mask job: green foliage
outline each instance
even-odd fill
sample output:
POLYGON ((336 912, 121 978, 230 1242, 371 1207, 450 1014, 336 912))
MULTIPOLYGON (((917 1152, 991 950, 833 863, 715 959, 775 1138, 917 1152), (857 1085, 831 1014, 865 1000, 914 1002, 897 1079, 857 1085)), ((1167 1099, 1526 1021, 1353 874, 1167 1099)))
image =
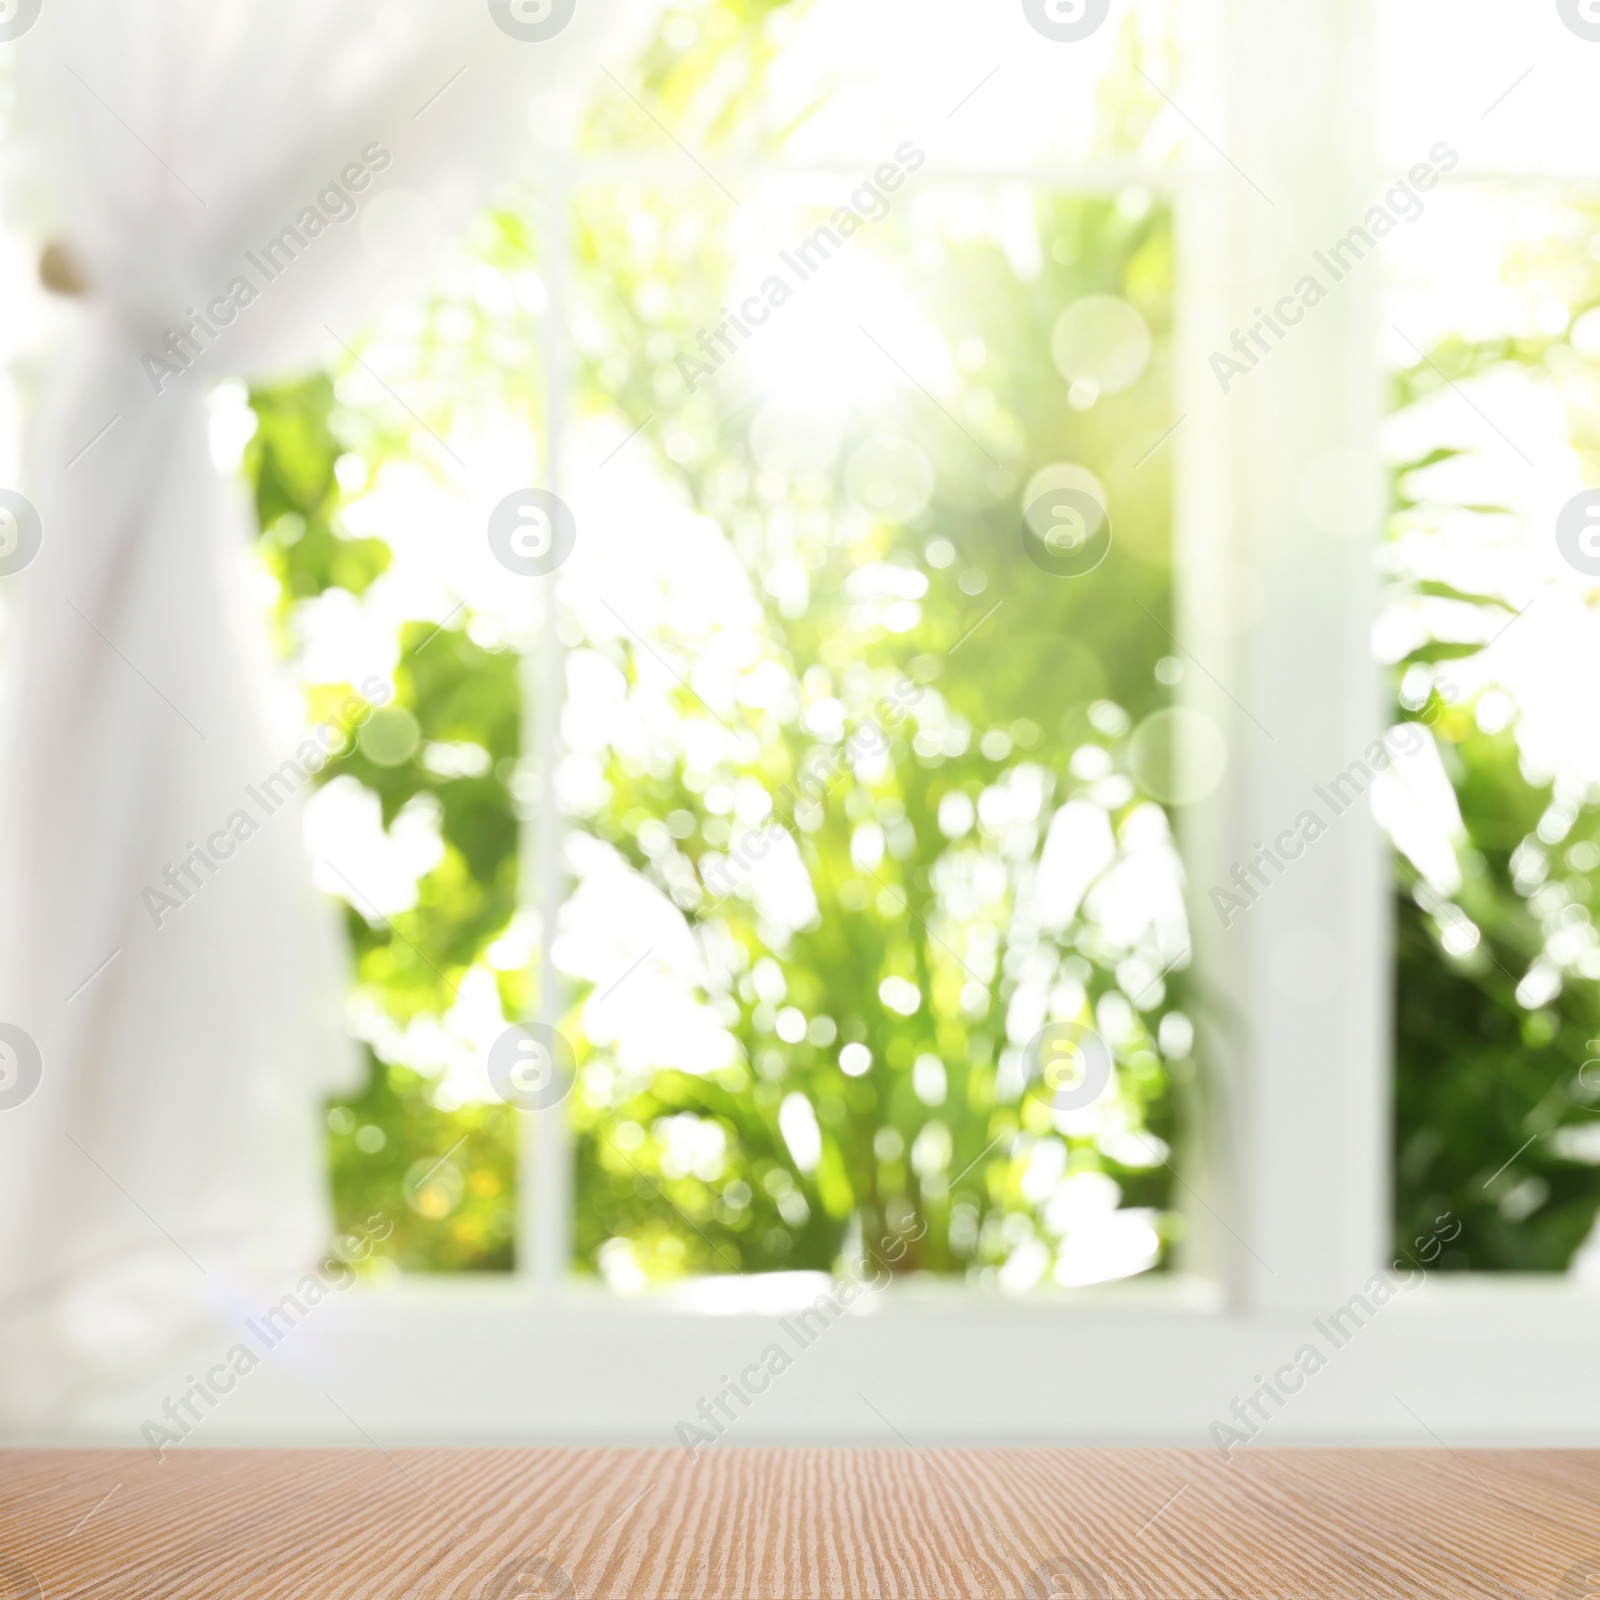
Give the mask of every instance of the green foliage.
MULTIPOLYGON (((568 649, 607 665, 671 753, 643 761, 620 740, 605 745, 571 827, 685 916, 705 971, 690 997, 730 1038, 727 1061, 701 1070, 630 1058, 597 1022, 608 981, 573 979, 564 1027, 577 1048, 575 1250, 579 1267, 625 1287, 697 1273, 833 1267, 894 1230, 915 1242, 895 1269, 992 1275, 1034 1253, 1028 1282, 1068 1258, 1075 1206, 1146 1208, 1166 1250, 1175 1233, 1167 1152, 1181 1149, 1192 1088, 1181 955, 1119 933, 1108 902, 1089 897, 1061 927, 1028 913, 1051 813, 1073 798, 1100 807, 1119 833, 1116 875, 1154 814, 1131 739, 1171 685, 1170 449, 1147 454, 1170 425, 1171 221, 1147 196, 1031 196, 1039 262, 983 217, 986 195, 921 180, 846 248, 889 278, 958 369, 937 394, 840 358, 819 395, 759 376, 775 330, 714 380, 686 365, 748 284, 737 221, 767 203, 741 180, 742 214, 719 192, 612 182, 579 192, 570 219, 575 268, 561 333, 576 342, 577 418, 637 429, 659 489, 721 529, 759 609, 748 667, 782 686, 711 714, 691 685, 702 640, 668 622, 644 635, 561 613, 568 649), (1061 1115, 1025 1080, 1008 1014, 1045 987, 1054 1012, 1094 1021, 1114 1037, 1115 1101, 1093 1116, 1061 1115), (1063 461, 1093 470, 1115 515, 1112 555, 1089 579, 1049 578, 1024 557, 1018 529, 1026 484, 1039 468, 1063 461), (1086 293, 1115 293, 1140 309, 1155 342, 1150 370, 1130 390, 1074 400, 1050 356, 1055 317, 1086 293), (776 924, 752 889, 748 844, 761 796, 792 843, 817 907, 796 926, 776 924), (928 495, 900 508, 863 494, 853 463, 885 441, 929 470, 928 495), (781 1119, 802 1104, 814 1120, 819 1158, 801 1163, 781 1119), (825 461, 781 460, 785 437, 834 432, 825 461), (729 737, 714 760, 689 760, 688 746, 724 717, 729 737), (662 660, 685 682, 658 697, 662 660)), ((1400 711, 1429 727, 1460 805, 1459 888, 1441 889, 1398 855, 1394 1232, 1402 1260, 1448 1215, 1462 1223, 1433 1266, 1552 1271, 1566 1266, 1600 1209, 1592 1136, 1600 1090, 1600 968, 1590 916, 1600 884, 1600 791, 1569 792, 1529 763, 1486 665, 1488 642, 1525 603, 1449 552, 1450 539, 1512 520, 1492 494, 1438 495, 1426 476, 1462 453, 1451 437, 1427 438, 1396 468, 1390 603, 1424 618, 1393 662, 1400 711)), ((463 602, 398 624, 392 698, 320 777, 374 796, 385 827, 436 829, 440 847, 409 908, 381 916, 348 895, 368 1084, 329 1110, 329 1154, 341 1230, 380 1210, 397 1222, 383 1255, 406 1270, 508 1270, 514 1262, 517 1115, 460 1091, 435 1040, 486 982, 507 1018, 535 1004, 536 929, 518 908, 519 804, 549 779, 523 762, 520 652, 535 642, 463 602)), ((286 652, 313 602, 365 604, 399 564, 390 530, 344 513, 394 467, 446 482, 440 436, 511 417, 535 440, 544 430, 548 209, 527 195, 479 218, 464 262, 372 341, 405 353, 407 414, 360 382, 354 365, 251 394, 258 429, 246 452, 286 652)), ((583 144, 600 152, 660 144, 662 125, 711 156, 776 154, 824 98, 771 99, 766 74, 802 7, 766 0, 675 6, 627 82, 600 97, 583 144)), ((1515 331, 1447 336, 1395 381, 1397 412, 1507 370, 1559 385, 1593 482, 1600 442, 1594 357, 1532 319, 1515 331)), ((1097 94, 1099 154, 1141 149, 1155 125, 1167 63, 1128 18, 1097 94)), ((1600 304, 1593 217, 1570 204, 1578 223, 1513 247, 1505 272, 1580 314, 1600 304)), ((353 686, 313 684, 308 715, 331 718, 353 686)), ((808 204, 789 211, 791 241, 831 218, 808 204)))
MULTIPOLYGON (((1592 913, 1600 887, 1600 792, 1536 769, 1519 737, 1522 708, 1501 689, 1493 647, 1512 630, 1541 626, 1517 615, 1532 603, 1549 605, 1548 592, 1482 593, 1517 512, 1508 505, 1483 503, 1476 485, 1461 496, 1439 488, 1427 473, 1462 457, 1459 445, 1421 441, 1396 470, 1389 605, 1416 613, 1424 627, 1395 665, 1401 712, 1430 726, 1461 812, 1461 832, 1454 849, 1461 887, 1446 893, 1398 855, 1395 1131, 1395 1243, 1402 1258, 1414 1254, 1444 1212, 1464 1224, 1434 1264, 1445 1270, 1558 1271, 1566 1268, 1600 1212, 1596 1106, 1600 1075, 1584 1064, 1600 1052, 1600 966, 1592 913)), ((1593 352, 1581 357, 1565 329, 1600 302, 1592 209, 1569 202, 1557 228, 1508 252, 1503 274, 1508 289, 1535 290, 1567 307, 1558 332, 1448 337, 1396 381, 1395 410, 1424 407, 1444 386, 1515 374, 1535 387, 1554 381, 1567 405, 1571 437, 1582 449, 1596 438, 1593 352)))
MULTIPOLYGON (((390 918, 368 918, 352 906, 346 917, 356 958, 358 988, 397 1026, 436 1016, 448 1008, 464 975, 511 920, 516 897, 517 827, 508 787, 518 754, 517 658, 510 650, 482 648, 463 632, 419 623, 403 630, 391 700, 362 723, 351 748, 316 775, 319 784, 351 779, 378 796, 386 826, 407 806, 432 807, 444 843, 442 860, 422 881, 416 908, 390 918)), ((345 1232, 379 1209, 396 1225, 375 1254, 411 1269, 505 1270, 513 1263, 515 1115, 499 1104, 442 1111, 418 1073, 381 1063, 369 1050, 369 1080, 362 1094, 329 1107, 329 1150, 337 1225, 345 1232)), ((359 596, 389 564, 389 546, 379 538, 351 538, 343 526, 336 463, 351 441, 383 436, 337 409, 331 380, 321 375, 301 383, 254 391, 250 400, 259 423, 245 460, 255 486, 264 564, 280 583, 282 620, 290 621, 295 603, 341 589, 359 596)), ((335 720, 352 684, 314 686, 307 707, 311 720, 335 720)), ((523 999, 518 983, 506 979, 506 1004, 514 1009, 523 999)))
MULTIPOLYGON (((1445 1212, 1464 1225, 1433 1265, 1442 1270, 1563 1270, 1590 1230, 1600 1201, 1594 1171, 1556 1154, 1547 1138, 1558 1126, 1587 1122, 1595 1092, 1586 1092, 1577 1076, 1600 1029, 1600 984, 1568 983, 1558 998, 1531 1010, 1516 999, 1516 989, 1568 906, 1583 906, 1594 897, 1593 874, 1557 870, 1528 895, 1529 880, 1546 853, 1528 844, 1548 806, 1549 792, 1522 779, 1511 735, 1485 736, 1459 715, 1438 730, 1459 758, 1451 764, 1472 854, 1470 876, 1451 909, 1401 861, 1406 892, 1397 899, 1396 1250, 1412 1257, 1445 1212), (1471 949, 1452 956, 1445 941, 1459 948, 1463 913, 1481 935, 1471 949)), ((1591 841, 1600 829, 1600 815, 1591 814, 1582 833, 1591 841)))
MULTIPOLYGON (((735 974, 712 999, 739 1046, 737 1063, 708 1075, 656 1070, 638 1083, 595 1051, 578 1103, 580 1257, 594 1263, 623 1240, 642 1274, 829 1266, 860 1243, 926 1222, 899 1269, 957 1271, 1002 1263, 1035 1226, 1026 1173, 1040 1146, 1064 1140, 1048 1108, 1003 1082, 1006 1005, 1032 963, 1082 991, 1083 1016, 1124 989, 1140 998, 1118 1043, 1121 1102, 1109 1130, 1081 1126, 1065 1136, 1064 1170, 1109 1177, 1129 1203, 1165 1209, 1170 1178, 1136 1130, 1175 1140, 1178 1120, 1167 1069, 1153 1042, 1166 986, 1139 966, 1117 970, 1130 954, 1085 916, 1052 940, 1014 925, 1052 807, 1099 788, 1120 828, 1146 800, 1126 778, 1128 727, 1166 702, 1153 668, 1169 650, 1168 483, 1163 462, 1138 463, 1170 423, 1165 371, 1170 297, 1170 218, 1143 202, 1040 197, 1037 222, 1047 261, 1036 277, 1021 276, 993 239, 962 240, 887 222, 869 246, 894 267, 930 324, 970 354, 974 371, 943 417, 912 402, 892 407, 893 435, 931 467, 932 499, 904 519, 863 513, 850 464, 883 433, 886 417, 838 397, 818 404, 840 431, 823 464, 780 466, 785 450, 751 414, 770 399, 712 385, 686 395, 679 362, 732 290, 701 243, 719 239, 722 206, 638 189, 584 195, 578 244, 587 273, 585 381, 591 406, 617 405, 636 426, 675 400, 660 462, 698 511, 732 531, 750 577, 802 570, 806 601, 787 604, 768 582, 770 655, 801 702, 840 701, 844 720, 831 744, 797 718, 742 718, 743 753, 709 771, 651 768, 614 751, 604 767, 606 798, 586 826, 710 930, 735 974), (1083 582, 1046 576, 1023 552, 1020 495, 1031 474, 1057 459, 1092 465, 1118 509, 1117 544, 1105 567, 1083 582), (1131 391, 1076 409, 1048 352, 1061 308, 1091 291, 1126 295, 1151 324, 1158 356, 1131 391), (764 923, 742 878, 740 829, 724 796, 754 784, 798 842, 817 914, 788 936, 764 923), (779 1129, 779 1108, 796 1095, 813 1108, 822 1144, 815 1170, 801 1170, 779 1129), (942 805, 988 816, 1036 780, 1044 797, 1023 826, 940 827, 942 805), (919 596, 914 623, 895 630, 863 598, 899 574, 919 596), (698 1176, 672 1150, 694 1128, 722 1153, 698 1176), (887 757, 871 771, 831 754, 865 729, 887 757), (992 869, 1000 886, 982 908, 956 913, 957 888, 992 869), (932 1060, 944 1088, 931 1104, 913 1088, 916 1062, 932 1060), (829 776, 817 803, 793 802, 820 761, 829 776), (871 1052, 863 1076, 841 1069, 841 1045, 871 1052), (902 982, 909 1014, 884 1001, 884 982, 902 982)), ((586 639, 636 690, 650 657, 615 633, 586 639)), ((778 414, 797 437, 819 423, 803 406, 778 414)), ((686 689, 675 714, 704 714, 686 689)), ((827 216, 797 217, 796 238, 827 216)))
MULTIPOLYGON (((683 919, 701 970, 683 999, 727 1036, 726 1060, 687 1069, 662 1041, 641 1064, 598 1022, 613 978, 570 977, 565 1030, 580 1062, 567 1113, 576 1139, 576 1262, 624 1287, 696 1273, 835 1266, 895 1230, 916 1240, 897 1268, 1076 1283, 1105 1273, 1072 1253, 1121 1206, 1157 1261, 1174 1235, 1168 1156, 1182 1141, 1191 1031, 1175 1005, 1187 948, 1180 907, 1152 921, 1150 873, 1172 877, 1166 818, 1142 784, 1132 738, 1183 670, 1170 651, 1170 451, 1152 449, 1170 427, 1171 217, 1143 190, 1103 199, 1035 193, 1001 225, 984 191, 922 186, 850 243, 830 282, 858 269, 890 279, 956 371, 935 397, 873 333, 818 389, 743 375, 689 382, 727 295, 745 292, 731 205, 717 192, 607 182, 575 196, 562 337, 577 344, 572 432, 609 418, 653 476, 651 515, 684 506, 713 525, 754 614, 735 698, 713 713, 694 687, 706 638, 681 630, 674 610, 642 633, 563 603, 554 612, 572 668, 605 666, 658 742, 649 760, 616 737, 592 750, 592 780, 566 805, 571 830, 683 919), (1064 462, 1093 477, 1114 512, 1115 542, 1102 568, 1080 581, 1047 576, 1023 552, 1024 491, 1039 469, 1064 462), (1153 340, 1149 369, 1119 393, 1070 390, 1050 351, 1060 311, 1088 293, 1117 294, 1139 309, 1153 340), (1097 1026, 1115 1053, 1115 1092, 1091 1111, 1061 1110, 1029 1075, 1020 1044, 1048 1014, 1097 1026), (1053 922, 1036 905, 1050 820, 1067 801, 1101 820, 1108 852, 1097 881, 1053 922), (763 903, 744 853, 751 818, 780 824, 816 910, 787 924, 763 903), (821 429, 833 442, 812 462, 795 442, 821 429)), ((524 758, 521 654, 539 641, 479 599, 409 610, 394 628, 393 694, 319 779, 376 806, 388 837, 438 838, 409 907, 381 914, 345 883, 358 976, 351 1014, 370 1047, 366 1089, 328 1111, 339 1226, 381 1209, 397 1220, 384 1256, 409 1270, 503 1270, 513 1265, 517 1118, 459 1083, 460 1038, 489 991, 506 1019, 535 1006, 538 926, 518 905, 519 809, 563 781, 524 758)), ((368 335, 385 387, 345 359, 328 376, 252 394, 258 425, 248 456, 287 649, 297 647, 318 606, 393 618, 409 533, 373 514, 403 473, 407 497, 450 486, 447 438, 513 421, 537 447, 544 421, 547 202, 523 195, 484 215, 435 291, 368 335)), ((816 106, 768 103, 759 90, 783 33, 784 7, 751 0, 674 12, 635 76, 642 94, 694 147, 773 151, 816 106)), ((1103 108, 1108 150, 1142 138, 1153 106, 1129 30, 1103 108)), ((585 136, 591 149, 660 137, 625 93, 606 93, 585 136)), ((312 684, 309 715, 329 717, 351 686, 312 684)), ((788 213, 799 239, 832 217, 808 204, 788 213)))
POLYGON ((619 89, 601 97, 586 126, 586 145, 599 150, 658 144, 663 125, 690 148, 711 152, 732 146, 747 155, 773 150, 818 107, 816 101, 774 111, 766 94, 768 71, 781 49, 781 39, 805 7, 790 0, 726 0, 718 5, 688 4, 670 6, 634 71, 639 97, 652 107, 648 115, 630 94, 619 89))
POLYGON ((444 1113, 435 1105, 429 1081, 401 1067, 376 1067, 363 1093, 330 1106, 328 1121, 336 1214, 341 1230, 378 1210, 395 1223, 394 1230, 374 1251, 382 1259, 409 1271, 506 1271, 514 1265, 516 1114, 502 1105, 477 1105, 444 1113))
POLYGON ((284 614, 292 603, 336 585, 358 595, 388 566, 390 551, 380 538, 348 539, 334 532, 333 515, 340 495, 333 467, 340 450, 329 424, 334 402, 331 381, 323 374, 298 383, 254 390, 250 398, 258 429, 246 449, 245 466, 254 486, 265 561, 281 585, 284 614))

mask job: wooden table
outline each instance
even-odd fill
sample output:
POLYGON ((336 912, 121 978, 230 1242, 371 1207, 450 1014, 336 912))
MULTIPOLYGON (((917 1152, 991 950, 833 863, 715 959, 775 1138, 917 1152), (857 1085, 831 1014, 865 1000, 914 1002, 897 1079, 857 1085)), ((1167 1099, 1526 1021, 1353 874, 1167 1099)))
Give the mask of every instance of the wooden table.
POLYGON ((644 1451, 362 1450, 358 1451, 172 1451, 162 1463, 142 1451, 0 1452, 0 1600, 181 1600, 202 1596, 398 1600, 581 1600, 798 1600, 802 1597, 1219 1597, 1530 1597, 1569 1600, 1600 1594, 1600 1452, 1242 1452, 1231 1461, 1200 1451, 776 1450, 644 1451))

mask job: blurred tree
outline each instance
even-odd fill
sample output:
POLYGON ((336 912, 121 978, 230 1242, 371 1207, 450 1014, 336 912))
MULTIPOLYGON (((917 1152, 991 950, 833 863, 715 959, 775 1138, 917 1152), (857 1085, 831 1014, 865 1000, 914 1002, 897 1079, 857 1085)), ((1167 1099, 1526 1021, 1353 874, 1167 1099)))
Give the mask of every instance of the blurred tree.
POLYGON ((1390 650, 1401 714, 1428 726, 1459 809, 1459 824, 1441 828, 1431 875, 1399 853, 1395 1105, 1395 1250, 1415 1260, 1444 1216, 1450 1239, 1429 1263, 1445 1270, 1550 1271, 1566 1269, 1600 1212, 1600 1060, 1600 977, 1600 938, 1592 923, 1600 870, 1600 786, 1583 778, 1587 733, 1570 722, 1551 745, 1559 707, 1534 700, 1571 672, 1540 680, 1537 653, 1578 639, 1590 623, 1562 597, 1564 584, 1592 611, 1595 588, 1548 558, 1545 533, 1519 500, 1514 465, 1502 492, 1483 456, 1459 443, 1459 414, 1437 408, 1447 384, 1520 401, 1525 421, 1564 410, 1571 439, 1591 457, 1600 415, 1594 400, 1600 368, 1600 211, 1578 194, 1548 195, 1540 229, 1506 226, 1494 189, 1482 194, 1483 224, 1507 240, 1501 271, 1503 294, 1473 340, 1451 333, 1395 378, 1394 409, 1406 447, 1395 467, 1389 590, 1380 635, 1404 643, 1390 650), (1517 315, 1520 303, 1538 307, 1538 318, 1517 315), (1493 332, 1495 316, 1520 331, 1493 332))
MULTIPOLYGON (((722 202, 600 189, 581 196, 580 252, 607 267, 586 280, 585 383, 589 407, 620 406, 632 427, 671 404, 662 468, 685 486, 691 506, 727 530, 772 614, 766 632, 786 714, 744 718, 725 762, 699 773, 680 755, 664 770, 611 750, 589 829, 715 935, 728 975, 712 999, 739 1049, 721 1073, 606 1071, 580 1099, 579 1252, 593 1260, 609 1247, 618 1275, 829 1265, 908 1228, 919 1238, 897 1265, 950 1271, 1020 1260, 1053 1265, 1070 1202, 1034 1233, 1045 1197, 1076 1192, 1089 1216, 1105 1200, 1163 1210, 1177 1113, 1154 1034, 1167 995, 1146 905, 1096 903, 1049 932, 1028 917, 1048 821, 1069 798, 1129 836, 1164 842, 1166 824, 1129 776, 1128 731, 1168 699, 1154 671, 1170 658, 1167 478, 1159 463, 1138 474, 1140 458, 1170 425, 1166 377, 1171 265, 1168 215, 1143 200, 1035 199, 1042 266, 1023 275, 993 237, 964 240, 896 219, 853 248, 874 251, 970 370, 947 408, 851 403, 852 371, 810 405, 787 390, 712 385, 686 396, 676 357, 717 321, 728 285, 694 255, 673 261, 670 240, 721 237, 722 202), (1114 1035, 1122 1094, 1112 1113, 1056 1116, 1024 1090, 1016 1022, 1054 988, 1057 1005, 1114 1035), (1027 557, 1021 530, 1023 489, 1038 470, 1063 460, 1091 466, 1119 514, 1111 557, 1081 581, 1049 575, 1027 557), (1108 291, 1139 309, 1158 350, 1144 379, 1115 396, 1074 397, 1050 353, 1062 307, 1108 291), (763 917, 743 845, 772 815, 795 841, 816 909, 792 930, 763 917), (815 1144, 810 1162, 798 1161, 786 1116, 815 1144), (1119 915, 1139 930, 1123 944, 1107 925, 1119 915), (695 1139, 712 1152, 698 1172, 686 1152, 695 1139), (802 774, 826 771, 812 803, 802 774), (663 1195, 695 1224, 688 1232, 662 1203, 663 1195)), ((610 627, 586 642, 637 687, 640 646, 610 627)), ((829 218, 823 211, 793 220, 796 239, 829 218)), ((686 689, 676 714, 704 714, 686 689)))
MULTIPOLYGON (((1175 1004, 1188 949, 1178 869, 1162 804, 1162 710, 1183 670, 1171 641, 1170 494, 1171 218, 1146 190, 1092 198, 1007 188, 923 185, 865 224, 832 281, 890 281, 917 338, 944 351, 948 377, 934 397, 866 327, 857 354, 879 367, 859 382, 841 368, 802 395, 739 369, 692 388, 684 379, 744 265, 728 204, 715 192, 612 182, 579 190, 572 211, 576 424, 637 431, 652 502, 631 517, 699 516, 705 558, 737 572, 739 614, 616 627, 563 575, 570 757, 559 774, 533 772, 520 754, 522 625, 464 578, 441 590, 423 549, 434 487, 451 484, 441 440, 542 427, 541 360, 549 282, 538 196, 514 197, 486 215, 427 297, 385 314, 362 346, 427 419, 415 429, 348 359, 327 377, 255 391, 251 469, 286 650, 309 654, 328 629, 389 629, 394 696, 320 777, 319 805, 377 809, 367 847, 403 855, 416 887, 387 910, 340 882, 359 964, 351 1014, 372 1055, 367 1090, 328 1112, 340 1223, 383 1209, 398 1221, 385 1257, 406 1268, 499 1270, 514 1262, 515 1115, 462 1089, 488 1027, 528 1013, 538 928, 517 906, 518 816, 556 786, 587 861, 677 919, 694 958, 673 999, 725 1041, 719 1061, 679 1062, 647 1005, 626 1027, 656 1034, 643 1060, 613 1024, 627 997, 565 953, 580 1079, 568 1105, 577 1140, 576 1257, 622 1288, 690 1273, 835 1266, 908 1242, 894 1269, 977 1273, 1014 1287, 1094 1281, 1162 1262, 1174 1231, 1169 1160, 1181 1141, 1193 1029, 1175 1004), (1067 475, 1114 509, 1109 555, 1081 579, 1048 574, 1025 550, 1026 502, 1067 475), (1092 1108, 1061 1106, 1021 1048, 1048 1017, 1098 1029, 1115 1063, 1110 1092, 1092 1108), (794 916, 775 912, 746 841, 772 829, 808 903, 794 916), (714 713, 693 685, 737 643, 737 693, 714 713), (1088 305, 1090 323, 1063 332, 1066 308, 1088 305)), ((669 121, 708 149, 725 139, 775 149, 797 123, 760 123, 776 6, 750 3, 672 13, 639 78, 669 121)), ((1112 145, 1142 138, 1153 112, 1129 32, 1103 109, 1112 145)), ((587 136, 594 149, 626 145, 639 112, 622 93, 602 99, 587 136)), ((796 240, 838 216, 776 201, 796 240)), ((350 687, 309 677, 309 715, 326 715, 350 687)), ((587 881, 580 874, 560 937, 581 943, 587 881)), ((620 522, 612 560, 645 563, 620 522)))

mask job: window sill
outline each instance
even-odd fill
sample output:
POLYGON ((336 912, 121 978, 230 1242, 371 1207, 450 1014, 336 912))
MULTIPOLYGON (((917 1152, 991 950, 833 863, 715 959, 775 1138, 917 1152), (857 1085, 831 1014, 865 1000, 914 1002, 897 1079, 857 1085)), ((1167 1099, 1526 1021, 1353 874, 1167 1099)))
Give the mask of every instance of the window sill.
MULTIPOLYGON (((1600 1444, 1600 1412, 1575 1402, 1593 1390, 1593 1351, 1600 1338, 1600 1292, 1562 1279, 1475 1277, 1426 1282, 1396 1297, 1335 1343, 1330 1306, 1267 1312, 1229 1311, 1212 1286, 1165 1275, 1087 1290, 1018 1298, 942 1285, 906 1285, 868 1296, 824 1327, 776 1310, 707 1312, 693 1285, 629 1299, 581 1286, 538 1297, 517 1280, 416 1281, 350 1291, 315 1307, 193 1432, 193 1445, 350 1444, 356 1436, 338 1407, 384 1444, 665 1445, 731 1377, 765 1363, 781 1367, 720 1444, 900 1444, 1005 1445, 1206 1445, 1235 1402, 1313 1347, 1322 1363, 1258 1432, 1261 1446, 1434 1444, 1547 1446, 1600 1444)), ((193 1352, 184 1368, 93 1404, 43 1442, 137 1445, 141 1427, 198 1361, 223 1357, 227 1336, 193 1352)))

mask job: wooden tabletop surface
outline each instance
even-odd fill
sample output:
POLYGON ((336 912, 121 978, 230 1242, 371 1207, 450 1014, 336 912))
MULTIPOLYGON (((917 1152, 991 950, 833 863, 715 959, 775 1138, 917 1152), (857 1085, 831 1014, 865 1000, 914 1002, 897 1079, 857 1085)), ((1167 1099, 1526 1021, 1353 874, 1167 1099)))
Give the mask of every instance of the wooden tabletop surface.
POLYGON ((373 1449, 358 1451, 173 1450, 159 1463, 148 1452, 0 1451, 0 1600, 187 1600, 191 1597, 440 1600, 799 1600, 803 1597, 1052 1597, 1165 1600, 1169 1597, 1428 1597, 1563 1600, 1600 1596, 1600 1452, 1241 1452, 1231 1461, 1200 1451, 778 1450, 642 1451, 373 1449))

